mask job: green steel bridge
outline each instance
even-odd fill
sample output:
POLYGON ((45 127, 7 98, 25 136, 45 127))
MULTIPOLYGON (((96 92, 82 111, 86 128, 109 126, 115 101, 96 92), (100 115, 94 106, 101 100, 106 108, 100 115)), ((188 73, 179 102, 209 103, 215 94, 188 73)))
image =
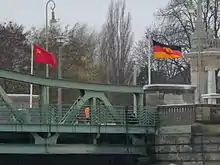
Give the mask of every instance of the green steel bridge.
POLYGON ((54 154, 63 155, 67 154, 96 155, 132 155, 140 157, 146 157, 148 153, 148 145, 151 138, 155 133, 157 124, 157 114, 155 108, 148 108, 143 106, 143 100, 144 92, 142 88, 135 86, 125 86, 82 83, 68 81, 41 77, 0 69, 0 78, 38 85, 40 89, 40 104, 39 108, 21 109, 15 105, 11 99, 7 95, 3 88, 0 85, 0 154, 24 154, 43 155, 54 154), (78 89, 80 94, 73 104, 68 106, 50 105, 46 93, 47 87, 60 88, 78 89), (138 108, 136 115, 132 115, 133 111, 133 107, 117 106, 112 105, 106 96, 104 92, 113 92, 128 93, 136 95, 137 101, 137 105, 132 105, 138 108), (83 117, 83 108, 89 105, 91 108, 91 116, 89 121, 85 121, 83 117))

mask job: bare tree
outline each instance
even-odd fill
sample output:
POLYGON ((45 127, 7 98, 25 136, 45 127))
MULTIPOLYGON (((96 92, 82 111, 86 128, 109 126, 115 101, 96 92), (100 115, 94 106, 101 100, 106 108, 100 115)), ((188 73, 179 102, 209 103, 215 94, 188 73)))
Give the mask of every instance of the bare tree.
POLYGON ((131 50, 133 43, 133 35, 131 29, 131 17, 129 12, 126 12, 126 6, 125 1, 121 2, 122 1, 114 2, 112 1, 109 7, 109 9, 106 23, 104 25, 100 37, 100 57, 99 57, 101 61, 104 65, 105 71, 105 75, 104 79, 106 83, 124 84, 128 84, 131 79, 131 74, 133 63, 131 60, 131 50))
MULTIPOLYGON (((159 25, 146 30, 147 36, 150 32, 153 36, 153 38, 157 40, 166 44, 170 44, 177 45, 181 46, 184 53, 189 51, 191 47, 191 43, 190 36, 194 32, 195 28, 195 20, 197 15, 196 10, 196 5, 192 6, 187 5, 188 0, 170 0, 169 4, 164 8, 159 10, 155 15, 156 19, 160 21, 159 25), (194 9, 193 13, 190 9, 194 9)), ((184 57, 180 59, 167 59, 159 60, 155 59, 152 61, 153 65, 157 64, 159 61, 161 68, 158 70, 166 70, 167 79, 171 79, 177 76, 181 77, 183 83, 190 83, 190 74, 189 70, 190 70, 189 60, 186 56, 182 56, 184 57), (163 65, 161 65, 162 61, 163 65)), ((220 21, 219 12, 219 6, 220 0, 203 0, 203 15, 204 25, 206 30, 211 37, 218 38, 219 36, 220 21)), ((136 47, 140 52, 141 47, 140 44, 136 47)), ((197 0, 192 0, 195 5, 197 0)), ((146 38, 143 42, 147 42, 146 38)))
MULTIPOLYGON (((194 7, 187 4, 188 0, 171 0, 167 7, 163 9, 159 10, 159 12, 155 14, 157 18, 161 19, 161 23, 160 25, 159 32, 160 38, 163 42, 171 44, 179 45, 183 48, 183 52, 188 52, 191 47, 191 42, 190 35, 194 32, 195 28, 195 22, 197 15, 196 9, 196 5, 197 1, 193 0, 194 7), (193 13, 191 9, 194 9, 193 13)), ((220 23, 219 11, 220 7, 219 6, 220 0, 204 0, 203 3, 203 9, 202 7, 203 15, 204 25, 208 35, 211 37, 218 38, 219 34, 220 23)), ((185 82, 190 83, 189 60, 185 55, 184 57, 178 60, 170 60, 168 65, 172 66, 177 70, 176 74, 180 74, 185 82)))
MULTIPOLYGON (((67 26, 63 30, 58 23, 50 27, 49 32, 49 51, 57 56, 59 52, 59 48, 62 47, 63 74, 64 78, 69 79, 76 81, 92 81, 96 79, 97 72, 95 74, 96 68, 94 60, 96 53, 95 53, 97 45, 97 41, 96 32, 90 31, 87 25, 77 23, 72 27, 67 26)), ((32 29, 32 40, 36 43, 45 48, 45 29, 32 29)), ((41 64, 36 64, 36 70, 39 74, 45 74, 45 65, 41 64)), ((52 74, 56 78, 56 71, 54 70, 52 74)))
MULTIPOLYGON (((153 58, 153 55, 151 51, 150 54, 152 56, 151 61, 151 71, 155 73, 156 75, 154 75, 152 75, 152 81, 156 83, 190 83, 190 79, 189 70, 190 68, 188 58, 184 56, 182 58, 178 59, 159 59, 153 58), (181 77, 181 81, 172 81, 170 80, 176 77, 181 77), (156 74, 161 76, 157 78, 156 74), (160 78, 163 77, 163 79, 160 78)), ((159 28, 154 28, 153 30, 147 29, 146 32, 146 37, 139 41, 136 45, 133 53, 140 66, 145 66, 146 68, 148 64, 148 60, 147 60, 149 53, 148 44, 149 46, 149 37, 148 39, 149 34, 151 35, 153 39, 162 43, 168 44, 179 45, 179 44, 168 39, 169 35, 165 32, 161 32, 160 30, 162 30, 159 28)))
MULTIPOLYGON (((59 23, 55 24, 57 25, 50 26, 49 31, 49 51, 53 53, 57 57, 59 53, 59 49, 62 50, 62 69, 63 75, 62 75, 64 79, 68 79, 72 81, 85 82, 96 82, 98 71, 97 67, 94 60, 96 53, 97 41, 97 37, 95 32, 90 30, 85 24, 76 23, 73 27, 67 26, 63 29, 59 23)), ((42 28, 38 29, 33 29, 31 39, 36 43, 44 48, 45 46, 45 30, 42 28)), ((75 99, 76 99, 78 90, 71 90, 63 89, 63 102, 69 104, 75 99)), ((34 68, 35 75, 45 75, 45 65, 39 63, 35 65, 35 70, 34 68)), ((57 89, 51 88, 50 92, 51 98, 51 103, 56 103, 57 99, 57 89)), ((50 69, 50 77, 57 78, 57 69, 50 69)), ((35 92, 37 93, 38 88, 35 88, 35 92)))
MULTIPOLYGON (((26 74, 29 70, 28 69, 30 65, 30 46, 28 43, 27 36, 29 32, 24 32, 24 27, 13 22, 7 22, 9 23, 0 24, 0 55, 1 53, 0 60, 0 65, 2 69, 4 69, 21 72, 26 72, 26 74)), ((2 87, 9 93, 26 93, 28 89, 28 88, 27 84, 15 82, 7 80, 2 79, 1 82, 2 87)))

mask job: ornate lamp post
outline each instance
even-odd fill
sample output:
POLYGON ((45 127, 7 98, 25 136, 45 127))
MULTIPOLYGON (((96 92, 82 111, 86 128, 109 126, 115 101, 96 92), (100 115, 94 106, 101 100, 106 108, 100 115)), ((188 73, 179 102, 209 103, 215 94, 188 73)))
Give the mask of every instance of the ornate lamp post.
MULTIPOLYGON (((57 22, 55 18, 55 14, 54 12, 56 5, 56 3, 52 0, 48 0, 46 4, 45 11, 46 9, 46 25, 45 29, 46 41, 46 49, 48 52, 49 42, 49 35, 48 28, 49 30, 48 19, 48 8, 51 2, 52 5, 51 8, 52 13, 51 11, 51 16, 52 16, 50 21, 51 25, 52 23, 56 23, 57 22)), ((49 103, 49 87, 47 87, 46 91, 47 97, 46 95, 48 105, 49 103)), ((46 77, 49 77, 49 65, 46 65, 46 77)))

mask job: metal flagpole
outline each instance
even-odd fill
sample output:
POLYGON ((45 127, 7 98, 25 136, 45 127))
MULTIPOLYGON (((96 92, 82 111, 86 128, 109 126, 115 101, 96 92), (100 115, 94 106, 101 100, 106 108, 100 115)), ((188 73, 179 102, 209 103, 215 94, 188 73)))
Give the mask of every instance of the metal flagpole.
MULTIPOLYGON (((53 6, 51 7, 52 13, 51 12, 52 18, 50 22, 51 23, 55 23, 57 22, 55 18, 54 9, 55 11, 56 3, 52 0, 48 0, 45 7, 46 13, 46 25, 45 29, 46 41, 46 51, 48 51, 49 47, 49 33, 48 18, 48 8, 50 3, 52 3, 53 6)), ((47 85, 46 90, 47 105, 48 103, 49 105, 49 88, 47 85)), ((49 75, 49 66, 50 65, 46 64, 46 76, 48 79, 49 75)))
MULTIPOLYGON (((58 118, 60 121, 62 114, 62 88, 58 88, 58 97, 57 95, 58 99, 57 97, 58 111, 58 118)), ((62 52, 63 46, 62 44, 59 48, 58 61, 58 79, 62 79, 62 52)))
POLYGON ((148 85, 152 84, 151 83, 151 58, 152 54, 151 51, 152 53, 151 40, 151 34, 149 34, 148 49, 148 85))
MULTIPOLYGON (((202 68, 201 53, 201 40, 199 35, 198 40, 198 45, 197 49, 198 51, 198 55, 197 60, 198 60, 197 64, 197 68, 198 76, 197 80, 198 96, 198 103, 201 103, 201 74, 202 68)), ((198 0, 197 5, 197 18, 198 16, 197 20, 198 22, 202 20, 202 0, 198 0)))
MULTIPOLYGON (((33 44, 31 44, 31 75, 33 75, 33 71, 34 67, 33 69, 34 65, 34 51, 33 44)), ((30 108, 32 108, 33 100, 33 84, 30 84, 30 96, 29 94, 30 98, 30 108)))
MULTIPOLYGON (((137 68, 136 64, 134 64, 133 69, 133 85, 136 86, 137 84, 137 68)), ((133 94, 133 112, 136 116, 137 114, 137 99, 135 94, 133 94)))

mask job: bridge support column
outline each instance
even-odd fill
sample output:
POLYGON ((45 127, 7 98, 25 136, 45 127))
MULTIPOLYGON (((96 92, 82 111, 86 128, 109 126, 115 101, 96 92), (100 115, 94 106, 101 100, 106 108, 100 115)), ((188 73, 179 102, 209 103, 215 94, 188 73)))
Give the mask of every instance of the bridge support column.
POLYGON ((141 157, 139 158, 138 159, 138 160, 136 164, 137 165, 147 165, 149 161, 148 162, 148 157, 141 157))
MULTIPOLYGON (((145 141, 145 136, 139 136, 131 135, 132 143, 132 145, 145 146, 146 146, 145 141)), ((142 152, 144 156, 146 154, 146 150, 144 147, 141 151, 141 154, 142 152)), ((136 149, 138 150, 139 152, 141 148, 141 147, 136 149)))
POLYGON ((93 106, 91 108, 90 120, 91 118, 91 124, 93 124, 97 123, 96 111, 97 107, 96 106, 97 102, 97 98, 94 96, 92 96, 89 100, 89 105, 93 106))
POLYGON ((49 107, 47 95, 47 90, 46 86, 42 86, 41 84, 40 89, 40 105, 41 111, 43 118, 42 122, 45 124, 48 124, 48 118, 49 120, 48 116, 49 117, 48 115, 49 107))
POLYGON ((96 122, 96 119, 95 112, 97 108, 96 106, 97 102, 96 104, 97 98, 95 97, 92 98, 92 104, 91 102, 92 107, 91 114, 93 120, 91 121, 96 122))
MULTIPOLYGON (((90 101, 91 101, 92 108, 91 111, 91 118, 92 124, 98 123, 97 122, 97 118, 95 114, 97 107, 97 98, 96 97, 92 97, 90 101)), ((93 144, 97 144, 97 140, 99 139, 100 135, 101 134, 94 134, 93 137, 93 144)))
POLYGON ((93 142, 91 143, 95 144, 98 144, 97 140, 100 138, 100 134, 98 133, 99 134, 94 134, 93 137, 93 142))
POLYGON ((135 94, 138 96, 136 96, 137 98, 137 102, 138 106, 142 108, 143 107, 143 103, 144 95, 143 93, 139 94, 135 94))
POLYGON ((55 134, 49 137, 44 137, 46 138, 41 137, 40 135, 36 133, 32 133, 33 138, 34 136, 35 144, 56 144, 57 142, 57 140, 59 136, 59 134, 55 134))
MULTIPOLYGON (((139 119, 145 119, 143 117, 143 113, 139 112, 142 110, 143 112, 143 104, 144 94, 136 94, 137 101, 137 105, 133 105, 137 107, 137 113, 135 114, 138 118, 139 119)), ((142 121, 140 120, 138 121, 142 123, 142 121)), ((145 122, 144 120, 143 122, 145 122)))
MULTIPOLYGON (((211 94, 216 94, 216 73, 215 73, 217 69, 218 68, 208 68, 208 85, 207 89, 208 87, 208 92, 206 93, 211 94)), ((208 104, 216 104, 216 98, 214 98, 210 97, 209 99, 208 97, 208 104)))

